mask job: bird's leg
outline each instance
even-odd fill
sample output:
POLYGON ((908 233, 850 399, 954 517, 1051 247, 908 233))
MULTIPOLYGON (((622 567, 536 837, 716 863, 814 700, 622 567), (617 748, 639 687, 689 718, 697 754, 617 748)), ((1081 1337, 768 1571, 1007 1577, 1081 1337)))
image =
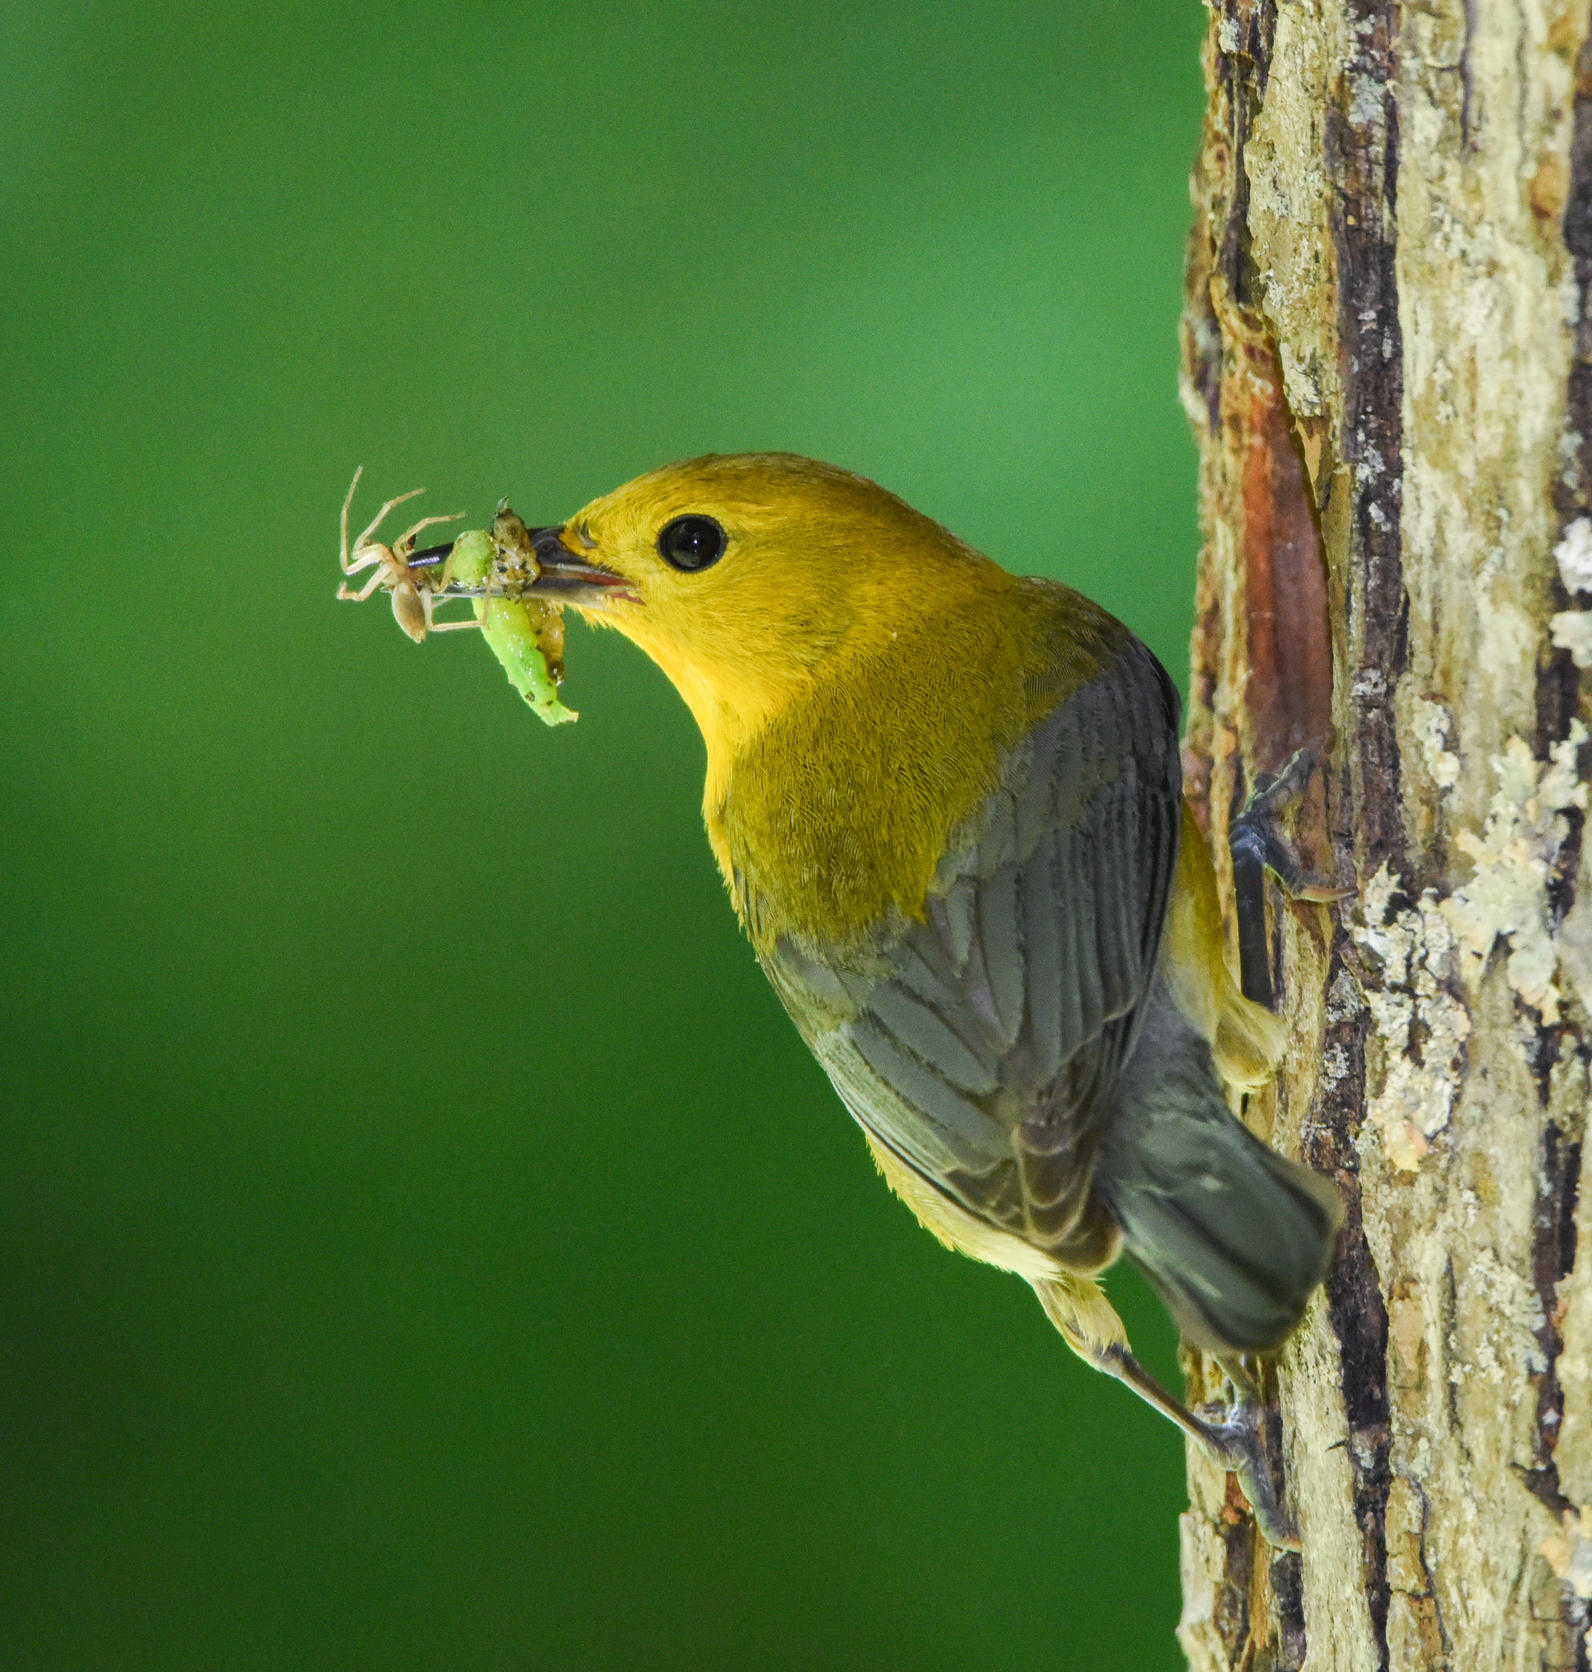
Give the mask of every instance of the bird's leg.
POLYGON ((1299 801, 1316 763, 1315 751, 1306 747, 1297 751, 1277 774, 1260 774, 1240 811, 1232 819, 1229 830, 1243 995, 1268 1009, 1275 1003, 1266 929, 1265 874, 1269 870, 1290 897, 1323 903, 1351 897, 1355 890, 1304 867, 1281 827, 1282 816, 1299 801))
POLYGON ((1266 1411, 1243 1381, 1234 1378, 1236 1400, 1229 1406, 1216 1408, 1222 1413, 1219 1421, 1197 1416, 1162 1387, 1125 1346, 1113 1346, 1092 1360, 1104 1372, 1117 1378, 1196 1442, 1219 1467, 1233 1473, 1254 1516, 1256 1526, 1268 1544, 1282 1550, 1299 1550, 1299 1531, 1283 1506, 1278 1483, 1272 1471, 1264 1434, 1266 1411))
POLYGON ((1201 1447, 1220 1468, 1234 1473, 1263 1538, 1276 1549, 1298 1549, 1298 1534, 1281 1501, 1279 1485, 1274 1478, 1263 1438, 1264 1410, 1258 1399, 1258 1383, 1243 1360, 1221 1361, 1236 1394, 1231 1407, 1218 1407, 1222 1420, 1206 1420, 1168 1393, 1131 1353, 1121 1321, 1097 1285, 1088 1279, 1059 1274, 1032 1283, 1041 1305, 1073 1351, 1092 1366, 1123 1383, 1201 1447))

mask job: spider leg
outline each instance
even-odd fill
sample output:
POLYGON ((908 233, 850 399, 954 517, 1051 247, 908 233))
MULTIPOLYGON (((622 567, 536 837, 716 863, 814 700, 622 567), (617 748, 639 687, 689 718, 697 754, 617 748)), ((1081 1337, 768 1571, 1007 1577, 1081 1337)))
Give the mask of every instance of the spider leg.
POLYGON ((342 507, 340 523, 340 561, 344 574, 354 573, 350 566, 350 557, 348 539, 348 519, 353 497, 362 475, 362 465, 356 471, 342 507))
POLYGON ((438 622, 435 618, 435 608, 438 602, 448 601, 430 592, 421 593, 424 610, 427 630, 437 632, 477 628, 483 624, 474 618, 462 619, 438 622))
POLYGON ((393 565, 396 561, 393 554, 389 548, 379 543, 367 546, 356 546, 350 558, 343 563, 344 574, 352 575, 376 565, 393 565))
POLYGON ((368 542, 387 515, 399 505, 423 492, 423 489, 416 489, 390 499, 382 505, 375 517, 355 542, 356 551, 368 542))
POLYGON ((458 513, 425 517, 410 528, 394 543, 393 551, 401 558, 407 558, 412 551, 415 539, 424 529, 435 525, 463 519, 464 513, 458 513))
POLYGON ((385 577, 384 569, 377 568, 363 588, 357 592, 348 587, 346 583, 340 585, 336 597, 341 600, 364 602, 383 584, 385 577))

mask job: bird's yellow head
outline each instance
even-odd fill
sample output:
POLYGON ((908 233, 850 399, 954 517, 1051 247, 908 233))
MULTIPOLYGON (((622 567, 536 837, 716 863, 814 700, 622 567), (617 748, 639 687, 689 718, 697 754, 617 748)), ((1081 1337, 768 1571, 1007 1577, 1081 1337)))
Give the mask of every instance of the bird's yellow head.
POLYGON ((1121 651, 1126 631, 1081 597, 1051 583, 1021 581, 873 482, 789 453, 705 456, 655 470, 594 501, 561 525, 537 530, 532 540, 541 571, 532 589, 624 633, 661 665, 696 717, 708 749, 703 809, 710 843, 755 942, 764 949, 785 931, 832 939, 861 934, 888 910, 915 915, 951 835, 993 786, 1006 753, 1042 715, 1121 651))
POLYGON ((707 456, 655 469, 593 502, 536 543, 546 578, 538 590, 561 593, 590 620, 619 629, 652 657, 677 687, 702 729, 711 757, 727 757, 814 680, 890 636, 918 608, 950 604, 980 587, 998 586, 1010 578, 930 519, 863 477, 798 456, 778 453, 707 456))

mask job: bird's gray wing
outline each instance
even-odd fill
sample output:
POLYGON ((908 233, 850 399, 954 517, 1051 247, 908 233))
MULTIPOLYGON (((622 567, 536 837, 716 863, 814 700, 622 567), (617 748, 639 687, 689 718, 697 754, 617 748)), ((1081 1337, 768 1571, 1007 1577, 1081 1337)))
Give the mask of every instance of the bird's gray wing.
POLYGON ((1087 1221, 1094 1153, 1154 970, 1176 857, 1181 801, 1176 692, 1151 654, 1134 640, 1108 669, 1057 705, 1012 752, 1001 780, 938 869, 922 920, 898 927, 882 944, 841 957, 782 938, 764 962, 769 974, 850 1110, 872 1137, 944 1195, 980 1219, 1065 1259, 1094 1236, 1087 1221))

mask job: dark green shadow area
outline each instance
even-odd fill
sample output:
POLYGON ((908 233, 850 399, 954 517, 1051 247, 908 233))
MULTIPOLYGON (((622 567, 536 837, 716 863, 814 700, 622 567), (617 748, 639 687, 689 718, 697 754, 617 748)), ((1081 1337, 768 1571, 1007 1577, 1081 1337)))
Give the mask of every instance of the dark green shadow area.
MULTIPOLYGON (((664 680, 618 639, 572 630, 567 693, 581 724, 545 732, 466 635, 412 647, 384 609, 333 604, 336 509, 359 462, 368 499, 424 483, 428 509, 555 519, 646 466, 709 449, 792 448, 868 472, 1013 568, 1066 578, 1124 617, 1182 674, 1196 549, 1193 453, 1175 397, 1176 334, 1203 11, 1158 0, 874 8, 829 4, 51 6, 16 3, 1 22, 0 253, 7 586, 0 598, 3 1136, 0 1257, 0 1664, 54 1669, 939 1669, 1174 1668, 1181 1449, 1170 1429, 1071 1358, 1021 1284, 944 1253, 889 1195, 741 943, 699 828, 700 742, 664 680)), ((1112 1285, 1145 1356, 1173 1376, 1171 1328, 1128 1274, 1112 1285)))

